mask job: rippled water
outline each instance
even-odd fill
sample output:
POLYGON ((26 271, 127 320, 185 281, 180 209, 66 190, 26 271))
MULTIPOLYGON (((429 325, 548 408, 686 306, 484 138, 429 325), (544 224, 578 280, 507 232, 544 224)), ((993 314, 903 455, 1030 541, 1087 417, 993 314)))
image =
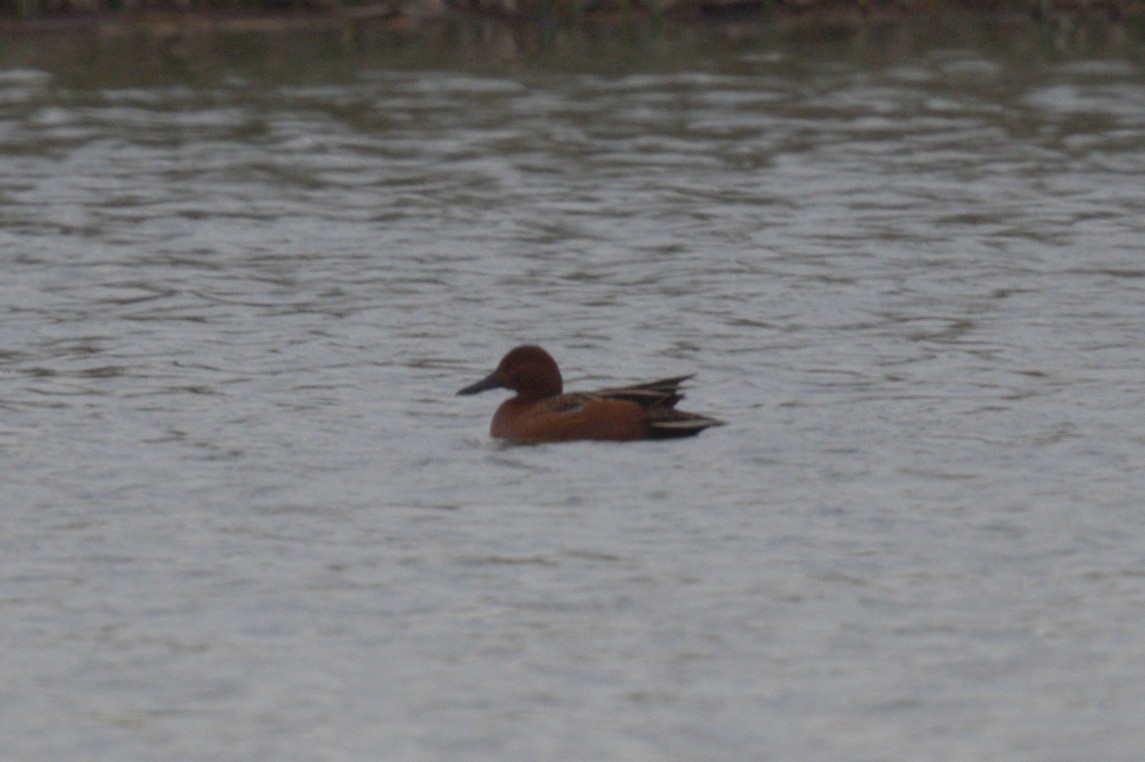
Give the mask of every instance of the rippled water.
POLYGON ((249 40, 202 69, 128 46, 55 57, 42 39, 0 56, 0 511, 0 710, 3 759, 468 759, 1135 760, 1145 745, 1145 395, 1141 386, 1145 320, 1145 71, 1133 45, 1063 49, 1036 29, 1003 34, 719 36, 673 55, 671 39, 637 39, 632 50, 585 39, 568 59, 535 60, 500 49, 482 61, 316 47, 297 39, 249 40), (549 347, 573 389, 699 371, 686 406, 730 422, 691 441, 503 448, 485 433, 499 395, 453 396, 525 340, 549 347))

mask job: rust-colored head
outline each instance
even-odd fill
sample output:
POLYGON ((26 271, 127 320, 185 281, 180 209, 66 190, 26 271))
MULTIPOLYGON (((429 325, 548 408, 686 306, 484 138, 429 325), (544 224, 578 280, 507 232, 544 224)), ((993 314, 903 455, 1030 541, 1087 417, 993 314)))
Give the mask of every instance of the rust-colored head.
POLYGON ((523 345, 515 348, 503 357, 496 370, 484 379, 457 392, 458 395, 469 395, 490 389, 503 387, 515 391, 522 401, 534 401, 561 394, 563 387, 560 371, 555 361, 544 349, 535 345, 523 345))

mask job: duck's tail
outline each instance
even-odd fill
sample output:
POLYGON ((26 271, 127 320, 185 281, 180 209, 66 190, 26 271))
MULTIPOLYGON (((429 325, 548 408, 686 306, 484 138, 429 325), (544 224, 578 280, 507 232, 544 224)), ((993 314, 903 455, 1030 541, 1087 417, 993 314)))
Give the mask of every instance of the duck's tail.
POLYGON ((707 416, 675 410, 668 408, 657 408, 649 410, 647 424, 647 438, 652 439, 659 439, 680 438, 694 436, 707 428, 724 425, 724 422, 707 416))

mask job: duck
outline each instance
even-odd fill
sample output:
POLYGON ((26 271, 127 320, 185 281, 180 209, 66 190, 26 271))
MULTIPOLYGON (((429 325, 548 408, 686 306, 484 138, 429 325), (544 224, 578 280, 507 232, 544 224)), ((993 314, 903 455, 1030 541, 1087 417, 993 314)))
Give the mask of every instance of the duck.
POLYGON ((696 374, 690 374, 622 387, 586 392, 564 393, 561 373, 553 357, 540 346, 529 344, 515 347, 503 357, 495 370, 483 379, 458 391, 456 395, 471 395, 497 388, 505 388, 517 393, 497 407, 490 426, 491 437, 519 444, 535 444, 581 440, 635 441, 692 437, 709 428, 724 425, 723 421, 704 415, 677 410, 675 406, 685 396, 680 386, 696 374))

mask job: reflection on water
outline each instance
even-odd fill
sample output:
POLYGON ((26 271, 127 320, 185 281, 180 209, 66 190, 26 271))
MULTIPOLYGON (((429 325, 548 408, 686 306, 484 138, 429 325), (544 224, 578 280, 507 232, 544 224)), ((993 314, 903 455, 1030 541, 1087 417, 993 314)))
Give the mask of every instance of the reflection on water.
POLYGON ((1145 198, 1145 85, 1137 47, 1116 28, 1067 38, 1038 29, 945 27, 814 33, 645 32, 630 43, 564 35, 549 51, 519 33, 481 48, 482 30, 433 37, 185 38, 167 47, 131 38, 20 40, 0 54, 0 455, 5 465, 1 573, 4 759, 77 758, 393 758, 732 759, 753 748, 777 759, 946 758, 1131 759, 1142 747, 1141 477, 1145 198), (548 345, 574 388, 698 370, 692 404, 730 422, 701 442, 501 448, 485 437, 495 399, 456 399, 452 392, 522 340, 548 345))

